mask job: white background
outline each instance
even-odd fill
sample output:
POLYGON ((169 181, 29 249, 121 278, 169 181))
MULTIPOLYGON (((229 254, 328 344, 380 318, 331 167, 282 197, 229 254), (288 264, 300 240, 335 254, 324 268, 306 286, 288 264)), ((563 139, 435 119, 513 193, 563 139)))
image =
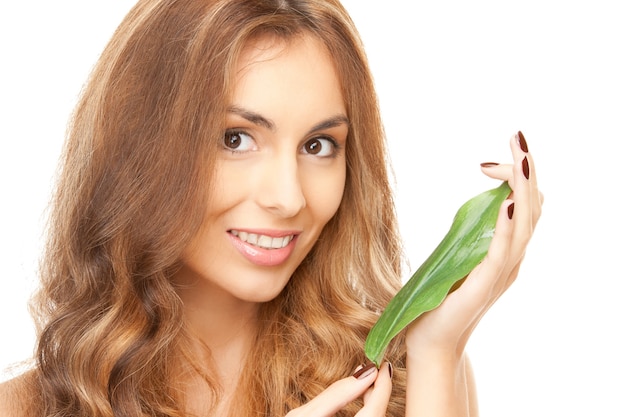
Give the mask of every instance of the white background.
MULTIPOLYGON (((397 203, 411 271, 418 266, 446 233, 457 207, 470 197, 497 184, 479 173, 480 161, 509 162, 508 137, 522 129, 536 161, 539 181, 546 198, 544 212, 517 282, 491 310, 476 331, 469 349, 476 371, 483 417, 576 415, 626 416, 623 394, 626 389, 626 344, 623 339, 626 310, 623 300, 624 260, 623 149, 626 110, 625 17, 618 0, 572 1, 385 1, 345 0, 363 37, 378 87, 397 180, 397 203)), ((131 0, 40 0, 25 2, 3 2, 0 8, 0 175, 0 369, 30 356, 33 344, 33 330, 25 303, 36 284, 36 267, 45 208, 68 117, 83 82, 115 27, 133 4, 131 0)))

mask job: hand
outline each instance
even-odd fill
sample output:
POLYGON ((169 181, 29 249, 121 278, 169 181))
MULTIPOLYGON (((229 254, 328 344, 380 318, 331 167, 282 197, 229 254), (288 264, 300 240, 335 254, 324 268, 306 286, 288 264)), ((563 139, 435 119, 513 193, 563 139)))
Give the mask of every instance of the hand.
POLYGON ((481 318, 501 295, 506 291, 516 278, 528 244, 541 213, 543 197, 538 190, 534 164, 524 137, 521 132, 511 138, 510 145, 513 156, 513 164, 483 164, 483 172, 490 177, 508 182, 513 192, 500 208, 495 233, 485 258, 466 278, 463 284, 455 291, 450 294, 439 307, 417 319, 407 330, 407 353, 423 357, 443 356, 460 359, 469 338, 481 318))
POLYGON ((391 367, 385 362, 378 371, 372 363, 366 368, 361 367, 356 370, 354 375, 340 380, 334 383, 308 403, 289 412, 286 417, 298 417, 302 416, 313 417, 325 417, 334 415, 348 404, 363 395, 364 407, 355 415, 363 417, 385 416, 392 388, 391 377, 391 367))

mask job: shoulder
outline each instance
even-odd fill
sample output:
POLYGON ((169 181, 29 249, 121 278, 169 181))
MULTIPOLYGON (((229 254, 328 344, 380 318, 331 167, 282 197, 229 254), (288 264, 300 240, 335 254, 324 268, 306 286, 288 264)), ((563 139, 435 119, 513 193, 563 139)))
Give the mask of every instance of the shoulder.
POLYGON ((33 398, 29 393, 32 391, 32 382, 29 374, 25 374, 1 383, 0 384, 0 416, 23 417, 30 417, 30 408, 32 405, 31 401, 26 401, 26 398, 33 398))
POLYGON ((19 408, 15 405, 20 401, 17 401, 16 396, 18 394, 20 381, 13 379, 0 383, 0 416, 22 416, 22 414, 15 408, 19 408))

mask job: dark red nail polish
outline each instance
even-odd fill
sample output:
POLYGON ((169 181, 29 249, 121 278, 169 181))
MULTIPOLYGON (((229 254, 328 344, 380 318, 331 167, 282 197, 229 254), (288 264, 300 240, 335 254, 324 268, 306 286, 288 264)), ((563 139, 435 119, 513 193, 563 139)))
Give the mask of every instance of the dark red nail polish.
POLYGON ((508 218, 511 219, 512 219, 514 212, 514 203, 511 203, 508 207, 508 218))
POLYGON ((480 164, 482 166, 480 167, 487 168, 497 166, 500 164, 496 162, 484 162, 480 164))
POLYGON ((528 152, 528 146, 524 136, 522 132, 520 131, 519 130, 517 135, 518 137, 518 142, 521 150, 526 153, 528 152))
POLYGON ((389 376, 391 380, 393 377, 393 368, 392 364, 388 362, 388 366, 389 376))
POLYGON ((526 156, 522 161, 522 170, 524 175, 526 179, 529 179, 530 174, 529 169, 529 164, 526 156))
POLYGON ((353 374, 353 377, 357 379, 361 379, 365 377, 370 374, 373 368, 375 368, 375 364, 373 362, 369 362, 371 363, 365 364, 353 374))

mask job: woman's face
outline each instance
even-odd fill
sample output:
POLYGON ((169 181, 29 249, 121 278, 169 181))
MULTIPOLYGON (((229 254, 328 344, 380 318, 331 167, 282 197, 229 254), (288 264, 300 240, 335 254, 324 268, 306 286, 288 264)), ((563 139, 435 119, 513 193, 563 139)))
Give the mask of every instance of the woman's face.
POLYGON ((261 39, 244 50, 237 68, 235 89, 227 116, 227 127, 219 150, 215 182, 211 192, 205 225, 186 252, 180 277, 197 288, 249 302, 263 302, 275 298, 285 286, 293 273, 317 240, 323 228, 337 210, 343 194, 346 174, 345 148, 348 132, 347 114, 334 66, 323 45, 312 37, 306 36, 286 43, 269 38, 261 39))

